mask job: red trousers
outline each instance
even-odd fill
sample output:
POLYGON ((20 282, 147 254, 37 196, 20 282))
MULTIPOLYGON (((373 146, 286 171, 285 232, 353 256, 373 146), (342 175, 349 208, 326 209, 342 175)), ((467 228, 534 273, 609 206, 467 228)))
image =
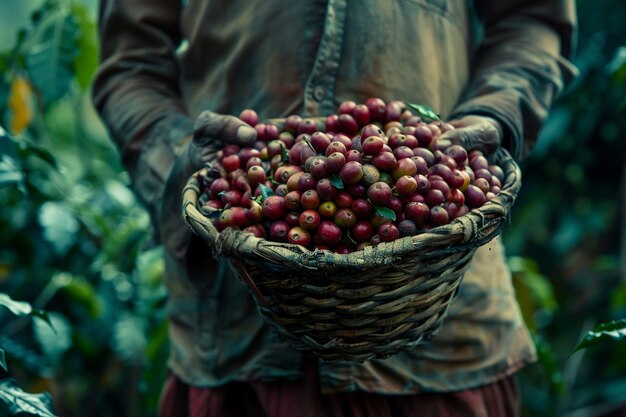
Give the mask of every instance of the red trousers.
POLYGON ((451 393, 428 393, 406 396, 381 395, 361 392, 328 394, 320 394, 316 368, 312 365, 305 368, 303 380, 297 381, 233 383, 217 388, 200 388, 189 386, 172 375, 168 378, 161 400, 160 417, 414 417, 519 417, 519 393, 514 377, 505 378, 495 383, 469 390, 451 393))

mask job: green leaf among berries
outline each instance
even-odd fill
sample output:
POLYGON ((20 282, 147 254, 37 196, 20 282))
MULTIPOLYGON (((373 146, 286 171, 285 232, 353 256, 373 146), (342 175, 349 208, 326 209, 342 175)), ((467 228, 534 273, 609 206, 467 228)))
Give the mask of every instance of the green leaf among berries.
POLYGON ((387 207, 382 206, 374 205, 375 212, 380 216, 381 216, 392 221, 396 221, 396 215, 394 211, 387 207))
POLYGON ((334 174, 336 175, 332 175, 329 179, 330 183, 339 190, 344 189, 344 185, 343 182, 339 176, 340 175, 334 174))
POLYGON ((408 107, 418 116, 419 116, 427 122, 434 121, 441 121, 440 117, 429 107, 425 105, 418 104, 406 103, 407 107, 408 107))
POLYGON ((262 201, 263 201, 269 197, 275 195, 274 191, 270 188, 266 186, 263 184, 259 184, 260 194, 261 192, 262 201))

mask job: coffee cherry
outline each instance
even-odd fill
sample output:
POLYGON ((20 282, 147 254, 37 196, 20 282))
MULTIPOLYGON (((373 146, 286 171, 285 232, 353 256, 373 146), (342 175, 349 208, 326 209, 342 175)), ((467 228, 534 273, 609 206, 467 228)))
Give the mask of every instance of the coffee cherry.
POLYGON ((338 115, 334 114, 326 117, 325 122, 326 131, 331 132, 336 132, 340 131, 339 119, 338 115))
POLYGON ((364 104, 357 104, 353 111, 352 115, 360 127, 366 125, 370 122, 370 115, 369 108, 364 104))
POLYGON ((459 166, 465 165, 467 163, 468 155, 466 149, 459 145, 452 145, 446 149, 445 148, 444 154, 448 155, 454 159, 459 166))
POLYGON ((383 206, 387 204, 391 200, 392 194, 391 188, 386 183, 382 182, 376 182, 369 187, 367 192, 368 198, 374 205, 378 205, 383 206))
POLYGON ((374 155, 378 154, 382 150, 384 143, 383 138, 376 136, 368 136, 362 143, 362 153, 365 155, 374 155))
POLYGON ((359 221, 351 228, 351 235, 356 241, 360 243, 369 241, 374 234, 374 226, 370 222, 366 221, 359 221))
POLYGON ((343 190, 342 190, 337 193, 337 194, 334 200, 338 208, 351 208, 352 202, 353 204, 353 199, 351 195, 347 191, 343 190))
POLYGON ((327 157, 326 162, 326 167, 330 175, 337 174, 346 163, 346 159, 343 153, 338 152, 334 152, 327 157))
POLYGON ((429 220, 431 225, 434 227, 442 225, 449 223, 449 216, 447 211, 441 206, 435 206, 430 208, 430 213, 429 220))
POLYGON ((418 230, 416 224, 411 220, 406 219, 399 222, 398 227, 399 232, 401 237, 413 236, 417 234, 418 230))
POLYGON ((371 163, 373 165, 380 171, 388 171, 392 170, 395 166, 397 162, 396 158, 392 152, 385 151, 379 153, 372 158, 371 163))
POLYGON ((378 125, 374 124, 369 124, 365 126, 364 126, 362 130, 361 131, 361 137, 366 139, 366 138, 374 136, 377 137, 383 138, 385 135, 383 131, 378 125))
POLYGON ((294 244, 300 245, 304 247, 308 247, 311 243, 311 236, 308 231, 301 227, 294 227, 289 230, 287 236, 288 242, 294 244))
POLYGON ((404 210, 405 218, 410 220, 414 222, 417 227, 422 227, 427 222, 430 215, 430 209, 425 203, 417 202, 410 202, 405 206, 404 210))
POLYGON ((325 154, 326 156, 330 156, 332 153, 336 152, 340 153, 344 155, 346 154, 347 150, 346 146, 341 142, 339 141, 332 141, 326 149, 325 154))
POLYGON ((284 217, 286 210, 284 206, 284 198, 279 196, 270 196, 264 200, 262 204, 262 212, 264 217, 270 220, 278 220, 284 217))
POLYGON ((338 120, 341 131, 349 134, 353 134, 357 133, 359 129, 359 125, 351 114, 340 114, 338 120))
POLYGON ((311 135, 310 142, 314 149, 319 153, 325 153, 327 148, 331 142, 330 138, 325 133, 321 132, 315 132, 311 135))
POLYGON ((322 178, 317 182, 316 189, 318 193, 321 200, 325 201, 329 201, 334 199, 337 194, 338 190, 330 181, 328 178, 322 178))
POLYGON ((258 224, 254 224, 245 228, 243 231, 246 232, 253 234, 256 237, 261 239, 265 238, 266 235, 265 230, 262 225, 258 224))
POLYGON ((263 183, 267 180, 265 172, 261 166, 251 166, 247 171, 246 176, 251 186, 254 187, 258 185, 259 183, 263 183))
POLYGON ((279 220, 272 223, 269 229, 269 234, 272 240, 279 242, 288 242, 288 233, 290 228, 286 221, 279 220))
POLYGON ((408 196, 416 192, 417 186, 417 181, 412 177, 407 175, 401 177, 397 179, 395 185, 395 189, 400 196, 408 196))
POLYGON ((285 219, 285 220, 291 228, 295 227, 299 227, 299 219, 300 213, 296 211, 291 211, 286 214, 285 219))
POLYGON ((337 205, 332 201, 323 201, 318 208, 318 212, 319 212, 321 217, 325 219, 330 219, 334 218, 335 214, 337 211, 337 205))
POLYGON ((290 191, 285 195, 284 200, 284 205, 287 210, 296 210, 300 208, 301 206, 301 200, 302 194, 298 191, 290 191))
POLYGON ((358 218, 363 219, 367 218, 371 215, 373 211, 373 206, 368 200, 360 198, 362 199, 357 199, 353 201, 351 205, 351 209, 355 214, 358 218))
POLYGON ((255 127, 259 120, 258 115, 255 110, 249 109, 245 109, 239 114, 239 119, 253 127, 255 127))
POLYGON ((378 98, 367 98, 364 103, 367 107, 369 111, 371 120, 380 122, 384 121, 386 104, 382 99, 378 98))
POLYGON ((315 210, 309 209, 310 210, 305 210, 300 214, 299 219, 299 224, 303 229, 308 230, 315 230, 321 222, 321 218, 319 212, 315 210))
POLYGON ((391 222, 386 222, 381 225, 377 230, 377 234, 381 242, 391 242, 396 240, 400 237, 400 233, 397 227, 391 222))
POLYGON ((464 193, 465 195, 465 204, 470 208, 477 208, 483 205, 486 201, 486 197, 484 192, 478 187, 470 183, 464 193))
POLYGON ((339 171, 339 175, 344 185, 356 184, 362 179, 363 175, 362 164, 358 162, 354 161, 350 161, 345 164, 339 171))
POLYGON ((235 155, 229 155, 222 158, 221 163, 223 167, 227 172, 231 172, 241 168, 241 165, 240 160, 238 155, 234 154, 235 155))
POLYGON ((350 229, 356 224, 357 218, 352 210, 345 208, 340 208, 336 213, 334 217, 334 223, 343 229, 350 229))
POLYGON ((320 199, 319 195, 315 189, 309 189, 302 193, 301 204, 304 209, 317 209, 320 203, 320 199))
POLYGON ((321 221, 317 229, 317 235, 319 239, 323 244, 332 245, 338 244, 342 237, 342 232, 341 228, 331 221, 323 220, 325 221, 321 221))

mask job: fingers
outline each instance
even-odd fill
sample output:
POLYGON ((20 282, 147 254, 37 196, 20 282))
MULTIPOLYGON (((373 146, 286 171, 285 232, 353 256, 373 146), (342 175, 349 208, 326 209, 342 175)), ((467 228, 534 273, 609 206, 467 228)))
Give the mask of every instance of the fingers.
POLYGON ((194 142, 202 147, 219 141, 222 146, 225 143, 237 144, 243 146, 251 145, 256 139, 256 130, 235 116, 223 115, 209 111, 205 111, 201 113, 196 122, 194 132, 194 142))
POLYGON ((447 131, 436 140, 436 147, 439 149, 444 149, 454 144, 458 144, 469 150, 478 149, 488 154, 493 152, 500 146, 501 140, 501 135, 499 127, 496 122, 488 118, 479 117, 481 118, 472 117, 472 120, 461 120, 451 123, 457 129, 447 131))

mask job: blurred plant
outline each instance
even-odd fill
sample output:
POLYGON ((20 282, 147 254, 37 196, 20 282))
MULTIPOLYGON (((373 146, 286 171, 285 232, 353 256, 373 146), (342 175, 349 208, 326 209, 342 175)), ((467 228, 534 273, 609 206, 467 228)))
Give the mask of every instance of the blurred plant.
MULTIPOLYGON (((0 399, 1 403, 0 407, 1 415, 41 417, 55 417, 51 412, 51 399, 49 393, 35 394, 30 394, 25 392, 10 378, 1 378, 5 375, 0 375, 0 399)), ((18 321, 14 321, 10 324, 13 328, 21 326, 24 318, 39 317, 46 322, 47 329, 53 329, 49 316, 43 311, 33 309, 29 303, 14 300, 6 294, 0 292, 0 305, 19 318, 18 321)), ((8 372, 4 351, 0 345, 0 367, 4 370, 3 374, 8 372)), ((6 329, 1 329, 4 334, 6 329)))
POLYGON ((624 342, 610 343, 572 353, 577 343, 600 323, 626 318, 625 259, 620 262, 622 239, 625 204, 626 117, 626 50, 623 46, 626 30, 623 24, 626 13, 623 2, 612 0, 596 2, 582 0, 577 2, 580 29, 578 53, 573 62, 581 73, 555 105, 542 131, 534 152, 522 163, 524 185, 512 213, 512 225, 505 235, 508 252, 533 261, 518 268, 517 276, 523 275, 530 283, 516 285, 519 300, 536 342, 540 358, 539 365, 521 372, 521 386, 524 397, 533 399, 525 403, 525 414, 531 416, 607 416, 626 406, 626 379, 623 375, 626 353, 624 342), (540 302, 548 285, 557 308, 551 310, 540 302), (527 303, 529 289, 523 285, 529 286, 536 298, 534 306, 527 303), (540 270, 542 285, 532 284, 540 270))
POLYGON ((167 340, 161 247, 151 246, 149 217, 128 188, 129 180, 107 135, 91 105, 88 87, 96 67, 98 54, 94 16, 78 1, 47 1, 32 14, 30 25, 21 31, 13 48, 0 54, 0 122, 13 134, 0 133, 0 290, 17 298, 30 301, 35 309, 45 308, 55 331, 36 322, 32 330, 11 324, 0 316, 0 345, 5 351, 10 375, 31 392, 49 391, 54 399, 55 411, 62 415, 134 416, 155 414, 156 400, 166 373, 167 340))

